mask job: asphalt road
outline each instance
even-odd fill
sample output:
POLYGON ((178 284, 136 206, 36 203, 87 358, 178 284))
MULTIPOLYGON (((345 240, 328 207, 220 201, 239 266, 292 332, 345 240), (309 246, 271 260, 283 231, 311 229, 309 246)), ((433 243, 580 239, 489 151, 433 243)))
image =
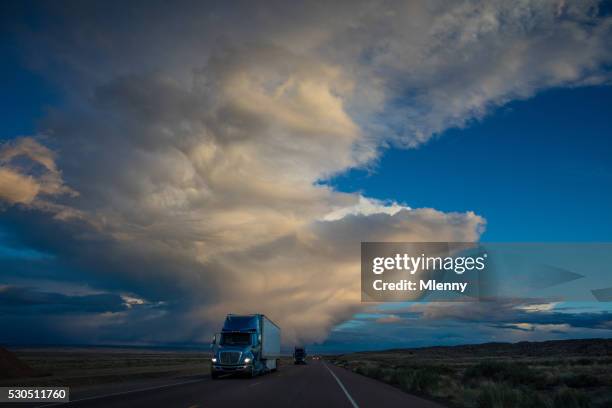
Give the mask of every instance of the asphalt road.
POLYGON ((292 366, 281 366, 277 372, 249 379, 235 378, 224 378, 213 380, 206 376, 182 384, 121 393, 75 401, 55 406, 64 407, 131 407, 170 407, 193 408, 220 406, 225 407, 347 407, 374 407, 378 408, 387 407, 439 408, 441 405, 405 393, 389 385, 370 379, 321 361, 313 361, 306 365, 292 366))

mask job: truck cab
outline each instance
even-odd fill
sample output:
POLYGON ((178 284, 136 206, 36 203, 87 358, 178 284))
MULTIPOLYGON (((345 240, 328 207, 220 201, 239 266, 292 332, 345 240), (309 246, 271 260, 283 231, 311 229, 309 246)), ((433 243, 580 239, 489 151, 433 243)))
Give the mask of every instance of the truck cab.
POLYGON ((214 379, 223 374, 242 374, 250 377, 277 369, 277 360, 280 355, 280 329, 263 314, 245 315, 237 315, 231 314, 226 317, 221 333, 216 334, 211 345, 213 352, 211 360, 211 377, 214 379))

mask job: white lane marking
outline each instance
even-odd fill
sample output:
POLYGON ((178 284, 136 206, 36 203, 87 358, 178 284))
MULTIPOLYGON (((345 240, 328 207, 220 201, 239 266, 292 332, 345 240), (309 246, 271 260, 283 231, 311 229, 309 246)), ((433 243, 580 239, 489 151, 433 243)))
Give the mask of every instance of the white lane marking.
POLYGON ((39 408, 53 406, 68 404, 79 402, 92 400, 99 399, 116 396, 139 392, 146 391, 161 389, 167 388, 175 386, 188 384, 202 381, 205 379, 198 379, 196 380, 192 380, 176 383, 168 384, 160 386, 151 387, 143 388, 121 392, 112 393, 101 395, 78 399, 67 402, 61 402, 49 404, 38 406, 35 408, 39 408))
POLYGON ((257 382, 257 383, 250 384, 249 387, 251 387, 261 384, 261 382, 257 382))
POLYGON ((330 368, 324 363, 323 364, 325 367, 331 374, 337 382, 340 387, 343 391, 354 408, 359 408, 358 404, 356 403, 340 380, 330 368))

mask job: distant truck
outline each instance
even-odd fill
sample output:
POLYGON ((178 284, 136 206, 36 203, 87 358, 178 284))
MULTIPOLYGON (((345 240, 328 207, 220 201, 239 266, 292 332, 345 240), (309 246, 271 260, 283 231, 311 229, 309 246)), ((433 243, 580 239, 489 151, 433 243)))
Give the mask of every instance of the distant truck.
POLYGON ((303 347, 295 347, 293 356, 294 358, 294 364, 306 364, 306 349, 303 347))
POLYGON ((225 320, 221 333, 216 334, 211 345, 213 352, 211 368, 211 376, 214 380, 223 374, 242 374, 251 377, 271 371, 276 371, 280 355, 281 333, 280 328, 263 314, 242 315, 228 314, 225 320))

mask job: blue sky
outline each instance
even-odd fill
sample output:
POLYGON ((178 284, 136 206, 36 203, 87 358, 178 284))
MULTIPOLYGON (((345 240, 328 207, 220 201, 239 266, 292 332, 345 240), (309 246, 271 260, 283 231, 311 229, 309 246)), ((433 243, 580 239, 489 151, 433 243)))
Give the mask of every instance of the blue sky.
POLYGON ((51 343, 133 344, 199 344, 207 342, 226 312, 264 312, 282 324, 287 341, 308 343, 320 352, 445 344, 611 336, 612 312, 607 304, 513 299, 494 305, 388 304, 373 306, 358 303, 359 242, 369 240, 523 242, 612 242, 612 56, 609 12, 598 2, 528 2, 517 8, 503 2, 413 3, 376 12, 352 2, 316 7, 290 3, 264 13, 258 4, 186 4, 76 5, 51 8, 41 3, 0 5, 0 86, 0 305, 1 343, 31 343, 41 334, 51 343))
POLYGON ((42 119, 46 110, 58 102, 58 93, 44 78, 41 74, 27 68, 13 45, 0 40, 0 50, 5 57, 0 62, 0 73, 2 80, 2 103, 3 107, 0 113, 0 123, 2 123, 2 133, 0 137, 7 139, 36 133, 38 121, 42 119))
POLYGON ((487 217, 487 229, 481 240, 487 242, 602 242, 612 240, 612 121, 612 86, 598 86, 570 89, 557 89, 546 91, 526 101, 511 102, 480 121, 473 120, 465 128, 448 130, 417 149, 389 148, 371 170, 352 170, 330 180, 329 184, 343 191, 361 191, 369 197, 403 202, 413 207, 431 207, 445 211, 473 211, 487 217))

